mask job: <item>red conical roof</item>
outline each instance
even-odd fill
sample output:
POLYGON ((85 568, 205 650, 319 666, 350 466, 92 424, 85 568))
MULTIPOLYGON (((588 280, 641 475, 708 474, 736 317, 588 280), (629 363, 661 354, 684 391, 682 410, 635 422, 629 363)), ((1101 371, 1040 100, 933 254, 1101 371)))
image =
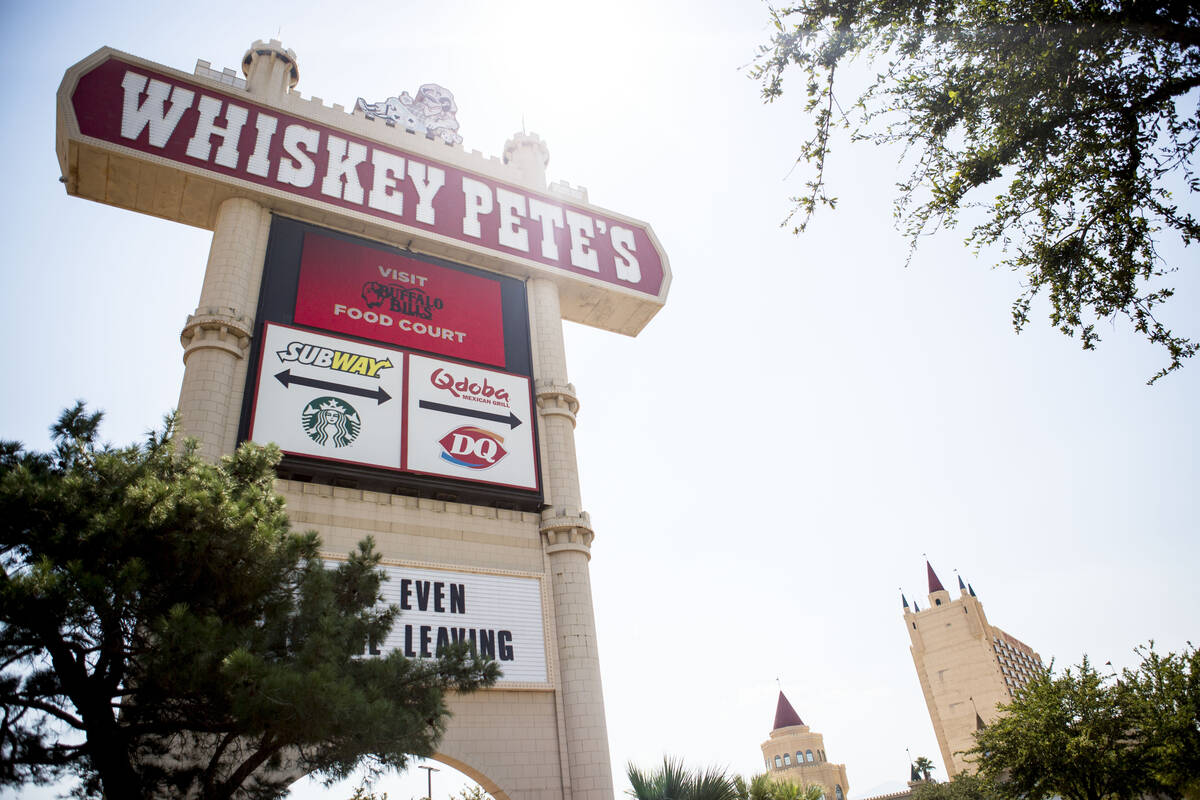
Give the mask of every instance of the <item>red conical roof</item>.
POLYGON ((930 595, 936 591, 946 591, 932 567, 930 563, 927 560, 927 568, 929 588, 930 595))
POLYGON ((777 704, 773 728, 772 730, 776 730, 784 727, 800 725, 804 724, 799 716, 782 692, 780 692, 777 704))

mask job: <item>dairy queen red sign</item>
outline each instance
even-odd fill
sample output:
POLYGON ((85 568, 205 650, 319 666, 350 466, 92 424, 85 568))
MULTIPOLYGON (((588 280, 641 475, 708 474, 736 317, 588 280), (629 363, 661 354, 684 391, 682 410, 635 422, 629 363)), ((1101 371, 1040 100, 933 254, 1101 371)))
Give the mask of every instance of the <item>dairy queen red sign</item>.
MULTIPOLYGON (((131 57, 102 51, 103 59, 80 72, 68 97, 60 97, 60 111, 74 115, 67 123, 69 137, 89 146, 102 145, 108 152, 139 153, 160 165, 165 161, 191 173, 233 183, 241 190, 256 188, 268 202, 292 196, 370 217, 440 244, 484 254, 648 298, 664 297, 669 277, 664 257, 648 226, 590 206, 532 192, 441 160, 437 160, 249 101, 249 95, 227 86, 220 90, 149 66, 131 57)), ((612 323, 615 329, 640 327, 657 308, 632 312, 633 321, 612 323)))

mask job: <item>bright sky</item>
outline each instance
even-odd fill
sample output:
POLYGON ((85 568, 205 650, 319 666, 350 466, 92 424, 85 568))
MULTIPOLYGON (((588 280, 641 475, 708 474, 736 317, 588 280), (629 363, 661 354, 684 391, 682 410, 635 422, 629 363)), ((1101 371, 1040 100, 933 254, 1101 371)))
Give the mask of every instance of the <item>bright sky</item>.
MULTIPOLYGON (((568 324, 568 365, 582 402, 577 435, 584 500, 597 530, 591 568, 614 776, 621 796, 626 762, 652 767, 666 753, 748 774, 762 768, 759 746, 772 724, 778 680, 799 713, 825 739, 829 760, 846 763, 853 799, 903 787, 908 749, 943 766, 908 650, 899 590, 925 604, 924 553, 951 587, 957 570, 974 585, 990 619, 1058 663, 1132 664, 1132 647, 1151 639, 1171 650, 1198 636, 1198 363, 1148 389, 1164 357, 1121 322, 1101 324, 1102 349, 1090 354, 1044 325, 1044 306, 1019 338, 1008 323, 1019 280, 967 251, 953 230, 926 242, 909 268, 890 213, 898 154, 863 145, 839 150, 831 166, 839 207, 801 239, 778 227, 805 175, 791 167, 803 137, 801 83, 776 105, 763 106, 745 67, 767 35, 766 7, 755 0, 574 3, 255 3, 214 1, 202 4, 4 3, 0 8, 0 66, 8 77, 0 139, 9 188, 3 276, 1 436, 46 448, 48 424, 77 397, 107 411, 106 437, 121 444, 138 438, 176 404, 182 373, 179 331, 198 300, 210 233, 66 196, 54 151, 54 95, 65 69, 105 44, 190 73, 198 58, 235 69, 252 39, 278 37, 298 54, 301 93, 348 106, 438 82, 455 92, 465 146, 494 156, 523 124, 550 144, 550 178, 588 187, 592 203, 650 222, 670 257, 675 279, 667 306, 636 339, 568 324)), ((1162 317, 1193 337, 1200 336, 1200 288, 1195 255, 1170 246, 1178 294, 1162 317)), ((423 774, 382 786, 397 800, 425 794, 423 774)), ((435 799, 459 785, 444 771, 434 777, 435 799)), ((296 798, 349 797, 307 786, 296 798)))

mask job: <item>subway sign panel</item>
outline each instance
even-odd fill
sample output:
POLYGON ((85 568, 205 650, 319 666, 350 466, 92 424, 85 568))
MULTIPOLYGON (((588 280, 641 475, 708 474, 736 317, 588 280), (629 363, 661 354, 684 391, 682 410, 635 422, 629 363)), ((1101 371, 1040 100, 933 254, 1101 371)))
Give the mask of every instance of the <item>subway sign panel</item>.
MULTIPOLYGON (((323 225, 332 215, 362 220, 364 233, 424 253, 524 277, 547 276, 560 284, 565 318, 632 335, 639 331, 664 302, 671 275, 663 252, 648 225, 590 205, 505 182, 502 166, 478 157, 312 101, 289 95, 282 109, 252 101, 244 90, 192 76, 106 48, 68 70, 59 93, 59 154, 69 193, 212 228, 215 205, 226 196, 246 195, 274 210, 323 225)), ((374 298, 379 305, 420 301, 418 285, 396 296, 385 287, 374 298)))

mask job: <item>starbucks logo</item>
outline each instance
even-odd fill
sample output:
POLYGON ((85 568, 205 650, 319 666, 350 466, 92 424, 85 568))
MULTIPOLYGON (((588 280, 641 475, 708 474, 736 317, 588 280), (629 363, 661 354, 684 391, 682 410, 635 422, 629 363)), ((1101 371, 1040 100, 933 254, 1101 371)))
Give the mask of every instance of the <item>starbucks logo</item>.
POLYGON ((361 429, 361 421, 356 410, 343 400, 329 396, 321 396, 309 402, 302 412, 302 423, 304 431, 312 440, 321 445, 339 448, 347 446, 355 441, 361 429))

